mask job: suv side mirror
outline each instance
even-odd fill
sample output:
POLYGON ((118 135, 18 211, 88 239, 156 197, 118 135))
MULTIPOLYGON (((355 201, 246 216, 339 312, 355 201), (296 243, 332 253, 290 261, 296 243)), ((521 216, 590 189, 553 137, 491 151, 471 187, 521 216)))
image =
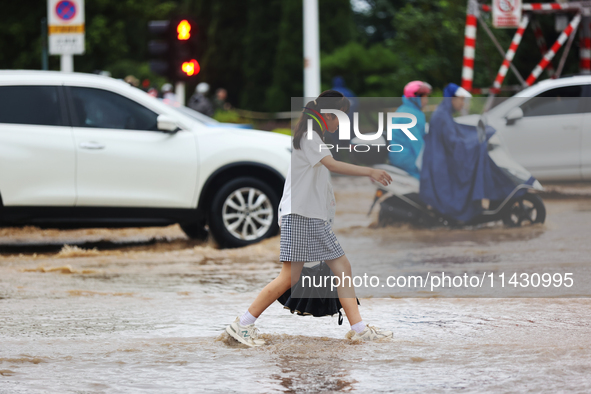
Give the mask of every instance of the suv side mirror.
POLYGON ((524 113, 521 107, 518 107, 514 108, 510 111, 509 112, 506 117, 506 124, 509 125, 513 125, 515 122, 524 117, 524 113))
POLYGON ((180 128, 177 123, 176 119, 168 115, 166 115, 162 114, 157 117, 157 126, 158 130, 168 133, 173 134, 180 130, 180 128))

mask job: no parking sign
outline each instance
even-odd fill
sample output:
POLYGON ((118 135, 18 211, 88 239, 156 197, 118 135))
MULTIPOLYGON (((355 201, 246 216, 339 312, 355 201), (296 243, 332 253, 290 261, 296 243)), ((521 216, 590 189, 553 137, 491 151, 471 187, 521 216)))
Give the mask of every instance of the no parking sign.
POLYGON ((496 28, 517 28, 520 24, 522 13, 522 4, 521 0, 493 0, 492 10, 493 18, 493 26, 496 28))
POLYGON ((49 53, 53 55, 76 54, 83 54, 85 49, 84 43, 85 31, 84 8, 84 0, 48 0, 48 23, 49 45, 49 53))

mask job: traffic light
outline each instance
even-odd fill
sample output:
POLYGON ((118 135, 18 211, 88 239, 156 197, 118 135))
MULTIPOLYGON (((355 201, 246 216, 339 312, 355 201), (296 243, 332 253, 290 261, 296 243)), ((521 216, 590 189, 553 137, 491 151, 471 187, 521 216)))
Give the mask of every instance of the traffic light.
POLYGON ((185 19, 184 19, 179 22, 178 22, 176 30, 177 30, 177 39, 181 41, 185 41, 190 39, 191 35, 191 31, 192 27, 190 22, 189 22, 185 19))
POLYGON ((200 66, 198 62, 194 59, 189 60, 191 61, 186 61, 181 64, 181 69, 182 73, 188 77, 191 77, 198 74, 200 70, 200 66))
POLYGON ((198 42, 197 35, 198 31, 196 23, 190 18, 184 17, 178 17, 165 21, 151 21, 148 25, 149 31, 155 39, 149 41, 148 46, 149 52, 152 57, 150 64, 151 69, 154 73, 165 76, 174 81, 184 81, 193 79, 200 72, 200 65, 196 59, 198 56, 198 42))
POLYGON ((150 63, 150 69, 156 74, 168 77, 170 73, 168 61, 170 45, 169 40, 170 21, 150 21, 148 24, 149 33, 155 38, 148 42, 148 51, 151 56, 150 63))
POLYGON ((189 18, 180 17, 172 20, 172 29, 171 37, 172 47, 170 63, 171 70, 173 70, 173 74, 172 78, 175 80, 189 80, 194 79, 200 70, 200 65, 196 59, 198 50, 197 43, 197 37, 198 31, 196 23, 189 18))

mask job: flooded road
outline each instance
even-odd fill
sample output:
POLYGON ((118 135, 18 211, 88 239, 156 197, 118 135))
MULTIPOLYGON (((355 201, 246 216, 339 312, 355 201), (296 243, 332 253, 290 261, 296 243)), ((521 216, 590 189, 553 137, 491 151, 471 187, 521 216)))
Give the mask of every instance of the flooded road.
MULTIPOLYGON (((338 326, 336 316, 319 318, 293 316, 276 302, 256 323, 269 345, 248 350, 222 334, 225 326, 246 309, 261 288, 279 272, 279 237, 243 249, 218 250, 212 244, 188 240, 177 225, 164 228, 129 229, 43 230, 32 228, 0 228, 0 393, 58 393, 205 392, 456 392, 589 392, 591 388, 591 298, 445 298, 444 292, 434 292, 420 299, 410 289, 400 294, 388 288, 381 294, 366 293, 360 301, 364 321, 394 331, 394 342, 355 344, 344 339, 348 325, 338 326)), ((577 272, 576 281, 587 282, 591 265, 591 198, 545 200, 548 213, 546 225, 513 230, 497 226, 474 229, 416 229, 406 226, 373 229, 366 215, 373 193, 367 180, 335 179, 334 183, 338 206, 335 231, 356 272, 379 276, 442 271, 478 273, 508 270, 577 272)))

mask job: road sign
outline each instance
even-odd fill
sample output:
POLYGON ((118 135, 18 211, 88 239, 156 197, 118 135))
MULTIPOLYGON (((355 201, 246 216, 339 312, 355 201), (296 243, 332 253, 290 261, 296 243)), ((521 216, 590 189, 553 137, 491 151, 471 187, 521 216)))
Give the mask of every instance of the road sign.
POLYGON ((493 13, 493 26, 496 28, 517 28, 521 22, 522 8, 522 0, 493 0, 492 15, 493 13))
POLYGON ((85 30, 84 7, 84 0, 48 0, 48 24, 49 46, 49 53, 53 55, 64 55, 83 54, 85 50, 85 30))

